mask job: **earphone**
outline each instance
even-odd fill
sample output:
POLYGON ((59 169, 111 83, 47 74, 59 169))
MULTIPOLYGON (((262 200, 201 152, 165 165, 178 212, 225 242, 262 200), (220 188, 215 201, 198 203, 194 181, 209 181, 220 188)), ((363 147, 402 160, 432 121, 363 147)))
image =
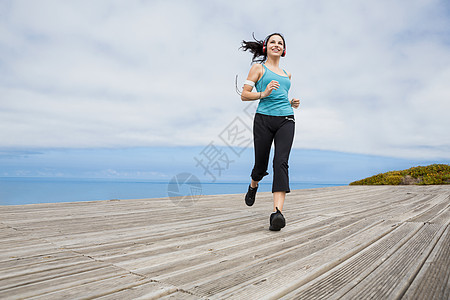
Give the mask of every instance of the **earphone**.
POLYGON ((286 47, 285 43, 284 38, 281 34, 277 33, 274 33, 270 35, 264 40, 263 47, 263 54, 266 55, 267 55, 267 48, 266 46, 268 41, 270 37, 274 35, 278 35, 282 37, 283 41, 283 51, 281 55, 281 57, 285 57, 286 53, 286 47))

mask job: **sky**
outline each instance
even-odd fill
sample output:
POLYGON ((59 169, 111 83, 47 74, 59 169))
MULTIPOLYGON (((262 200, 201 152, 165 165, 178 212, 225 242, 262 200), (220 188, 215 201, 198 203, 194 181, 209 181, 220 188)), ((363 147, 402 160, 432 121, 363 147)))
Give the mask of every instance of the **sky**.
POLYGON ((280 65, 293 74, 290 97, 301 98, 300 108, 295 111, 296 123, 293 157, 301 157, 302 163, 291 157, 291 172, 295 170, 295 162, 319 166, 328 161, 328 167, 321 172, 298 167, 298 179, 346 180, 380 171, 433 162, 450 163, 450 3, 444 0, 402 1, 249 1, 88 1, 0 0, 0 177, 17 176, 110 176, 158 178, 164 179, 183 168, 207 177, 238 178, 251 166, 251 126, 255 103, 242 102, 236 92, 235 79, 241 87, 251 66, 251 54, 239 50, 241 40, 252 40, 252 33, 261 40, 273 32, 282 32, 286 40, 287 54, 280 65), (206 169, 202 167, 213 154, 222 167, 206 169))

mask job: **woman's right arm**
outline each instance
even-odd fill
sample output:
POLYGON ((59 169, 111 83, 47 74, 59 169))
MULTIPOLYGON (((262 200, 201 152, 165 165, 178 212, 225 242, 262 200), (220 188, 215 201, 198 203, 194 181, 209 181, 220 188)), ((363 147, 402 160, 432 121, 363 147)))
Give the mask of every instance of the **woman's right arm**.
MULTIPOLYGON (((273 80, 267 86, 265 91, 261 92, 252 92, 253 86, 246 84, 244 84, 243 90, 241 96, 241 101, 251 101, 258 100, 262 98, 266 97, 271 94, 271 93, 274 88, 275 90, 279 87, 279 83, 273 80)), ((263 70, 263 66, 260 64, 254 64, 251 68, 248 75, 247 80, 251 81, 255 83, 259 80, 262 75, 263 70)))
MULTIPOLYGON (((241 100, 244 101, 251 101, 260 99, 262 95, 261 94, 260 92, 252 92, 253 88, 253 86, 246 84, 244 84, 243 89, 241 96, 241 100)), ((258 81, 261 76, 262 70, 262 65, 260 64, 253 64, 251 68, 248 75, 247 80, 251 81, 255 83, 258 81)))

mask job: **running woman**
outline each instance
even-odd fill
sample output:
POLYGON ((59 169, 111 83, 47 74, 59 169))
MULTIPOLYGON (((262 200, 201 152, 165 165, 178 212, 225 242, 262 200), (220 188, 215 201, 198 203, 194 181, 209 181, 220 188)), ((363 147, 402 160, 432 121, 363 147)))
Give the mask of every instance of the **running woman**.
POLYGON ((291 83, 291 74, 280 67, 280 59, 286 55, 286 44, 283 35, 279 33, 272 33, 263 41, 243 41, 241 49, 253 53, 252 65, 241 95, 242 101, 251 101, 260 100, 254 119, 253 130, 255 162, 251 175, 251 182, 244 200, 249 207, 254 204, 259 183, 267 173, 269 157, 272 143, 274 143, 275 149, 273 164, 273 179, 272 190, 274 203, 273 212, 270 216, 270 223, 269 230, 278 231, 285 226, 286 222, 282 212, 286 194, 290 192, 288 169, 288 162, 294 136, 295 122, 293 108, 299 108, 300 99, 289 100, 288 93, 291 83))

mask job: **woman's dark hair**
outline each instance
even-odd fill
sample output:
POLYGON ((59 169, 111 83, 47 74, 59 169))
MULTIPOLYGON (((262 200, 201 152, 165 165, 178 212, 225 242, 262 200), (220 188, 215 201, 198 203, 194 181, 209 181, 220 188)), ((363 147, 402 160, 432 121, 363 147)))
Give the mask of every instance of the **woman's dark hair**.
POLYGON ((267 48, 267 45, 268 41, 272 35, 278 35, 282 38, 285 50, 286 46, 285 40, 283 35, 279 33, 273 33, 269 35, 264 39, 266 40, 257 40, 254 35, 254 33, 252 33, 252 38, 253 36, 254 41, 247 41, 243 40, 240 48, 244 51, 250 50, 249 51, 254 54, 253 55, 252 62, 262 63, 263 62, 267 59, 267 50, 264 54, 263 47, 265 43, 267 48))

